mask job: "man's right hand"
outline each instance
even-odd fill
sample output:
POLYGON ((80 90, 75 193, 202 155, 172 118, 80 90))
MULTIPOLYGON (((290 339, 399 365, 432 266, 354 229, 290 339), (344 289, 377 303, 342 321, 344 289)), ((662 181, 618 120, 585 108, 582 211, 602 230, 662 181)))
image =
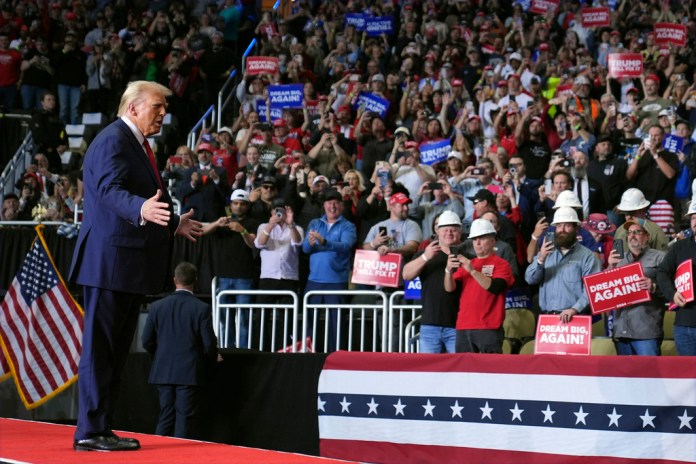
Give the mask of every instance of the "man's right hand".
POLYGON ((169 203, 157 201, 162 197, 162 192, 159 188, 155 195, 147 200, 145 202, 142 207, 142 218, 148 222, 151 222, 163 226, 167 226, 171 216, 170 207, 169 203))

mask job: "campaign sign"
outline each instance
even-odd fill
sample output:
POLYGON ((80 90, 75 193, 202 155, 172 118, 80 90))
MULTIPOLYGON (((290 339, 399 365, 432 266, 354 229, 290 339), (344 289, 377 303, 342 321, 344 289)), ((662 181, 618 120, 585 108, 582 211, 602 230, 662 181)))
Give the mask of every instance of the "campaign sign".
POLYGON ((449 138, 427 143, 420 145, 420 155, 421 163, 429 165, 432 165, 446 160, 448 155, 451 150, 451 146, 449 138))
POLYGON ((421 300, 421 282, 419 277, 414 278, 416 279, 410 280, 404 280, 404 298, 409 299, 416 299, 421 300))
POLYGON ((663 143, 663 148, 668 151, 675 154, 682 150, 684 142, 683 138, 678 136, 670 135, 665 136, 663 143))
POLYGON ((390 104, 389 100, 384 99, 376 95, 369 92, 361 92, 355 100, 354 109, 356 112, 363 103, 365 106, 365 111, 371 111, 379 114, 381 118, 385 117, 390 104))
POLYGON ((398 287, 399 283, 400 272, 402 256, 396 253, 391 253, 381 256, 377 251, 365 250, 356 250, 353 266, 352 282, 356 283, 389 287, 398 287))
MULTIPOLYGON (((681 263, 677 268, 675 275, 675 285, 676 291, 680 293, 684 298, 686 302, 694 301, 694 292, 692 270, 692 259, 690 258, 681 263)), ((677 305, 672 302, 667 309, 672 310, 677 309, 677 305)))
POLYGON ((666 44, 671 43, 682 47, 686 45, 687 37, 687 30, 685 25, 669 23, 655 23, 654 28, 654 36, 656 44, 666 44))
POLYGON ((279 107, 271 107, 270 112, 270 120, 268 120, 267 115, 267 107, 266 100, 262 99, 256 99, 256 108, 259 118, 259 122, 270 122, 274 120, 282 118, 282 109, 279 107))
POLYGON ((553 11, 557 10, 559 6, 560 0, 531 0, 529 11, 536 14, 544 14, 549 11, 553 11))
POLYGON ((532 309, 531 300, 529 288, 514 288, 507 291, 505 298, 505 309, 532 309))
POLYGON ((394 21, 392 16, 383 16, 379 17, 370 17, 366 19, 365 28, 366 35, 370 37, 381 36, 383 33, 389 36, 394 34, 394 21))
POLYGON ((610 26, 610 9, 607 7, 589 7, 581 9, 581 16, 582 26, 586 28, 593 27, 606 27, 610 26))
POLYGON ((354 26, 357 32, 361 32, 365 31, 366 23, 368 16, 364 14, 358 13, 347 13, 344 17, 346 26, 350 25, 354 26))
POLYGON ((591 340, 592 336, 591 323, 591 316, 574 316, 570 322, 562 323, 558 315, 541 314, 539 317, 535 339, 535 354, 552 354, 583 355, 588 356, 591 352, 591 340))
POLYGON ((246 60, 246 72, 248 75, 271 74, 276 74, 279 69, 279 59, 276 57, 254 56, 249 56, 246 60))
POLYGON ((608 66, 609 76, 615 78, 624 78, 622 77, 636 78, 641 76, 643 72, 643 56, 639 53, 610 53, 607 60, 608 66))
POLYGON ((639 282, 644 276, 641 263, 637 262, 583 277, 584 286, 589 298, 592 314, 596 314, 651 300, 650 293, 647 289, 639 289, 639 282))
POLYGON ((304 96, 303 84, 289 84, 287 85, 272 85, 268 87, 268 92, 270 103, 272 108, 302 108, 304 96))

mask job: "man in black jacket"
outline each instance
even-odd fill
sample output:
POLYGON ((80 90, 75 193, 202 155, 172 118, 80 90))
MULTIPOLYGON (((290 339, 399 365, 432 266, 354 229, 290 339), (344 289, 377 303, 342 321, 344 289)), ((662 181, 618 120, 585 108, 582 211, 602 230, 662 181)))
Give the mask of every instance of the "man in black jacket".
POLYGON ((182 262, 176 268, 174 274, 175 292, 151 305, 142 336, 143 347, 154 357, 148 382, 157 385, 160 401, 160 414, 155 434, 183 438, 191 438, 194 432, 192 428, 193 420, 200 398, 201 388, 207 384, 208 370, 213 364, 217 354, 216 339, 213 329, 210 306, 195 298, 193 290, 197 277, 197 268, 190 263, 182 262))

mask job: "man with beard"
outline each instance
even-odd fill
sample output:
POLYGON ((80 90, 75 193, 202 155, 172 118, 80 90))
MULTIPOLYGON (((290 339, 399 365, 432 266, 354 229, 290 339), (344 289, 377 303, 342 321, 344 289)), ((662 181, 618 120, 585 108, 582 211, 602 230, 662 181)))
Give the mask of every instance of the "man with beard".
POLYGON ((616 250, 612 250, 608 259, 609 269, 637 262, 641 263, 644 276, 637 283, 639 288, 650 292, 651 300, 622 308, 614 311, 613 337, 618 355, 644 355, 659 356, 661 352, 661 341, 663 337, 663 325, 664 301, 657 289, 656 280, 657 270, 664 257, 664 252, 653 249, 649 247, 650 233, 645 227, 645 220, 636 219, 623 223, 623 229, 627 231, 628 251, 623 258, 619 257, 616 250))
POLYGON ((524 161, 526 168, 526 173, 528 177, 537 180, 543 179, 551 158, 551 150, 545 135, 544 126, 542 118, 538 116, 532 116, 532 111, 529 110, 524 112, 524 116, 521 122, 517 126, 515 132, 515 139, 518 146, 518 153, 524 161))
MULTIPOLYGON (((203 229, 204 234, 215 233, 212 237, 213 243, 211 249, 216 250, 211 255, 213 262, 211 274, 217 276, 219 281, 218 290, 251 290, 254 285, 254 280, 257 275, 258 264, 254 253, 256 233, 260 221, 247 216, 249 208, 249 195, 245 190, 237 189, 230 196, 230 217, 223 216, 215 221, 205 225, 203 229)), ((237 335, 238 341, 233 345, 239 348, 250 348, 248 333, 248 327, 249 309, 241 309, 239 313, 240 319, 239 324, 241 332, 237 335)), ((232 327, 236 312, 233 307, 222 312, 230 317, 222 317, 224 328, 223 335, 219 338, 225 341, 224 347, 230 346, 231 338, 234 331, 232 327)), ((230 303, 247 304, 253 302, 250 295, 224 296, 222 303, 230 303)))
POLYGON ((422 309, 421 316, 420 343, 419 352, 424 353, 455 353, 456 331, 455 327, 458 303, 461 287, 453 292, 445 292, 442 284, 448 257, 453 249, 449 247, 458 245, 461 241, 461 221, 458 215, 451 211, 445 211, 436 218, 436 228, 437 239, 431 241, 422 252, 418 252, 410 262, 403 269, 403 280, 413 280, 420 276, 422 309))
POLYGON ((587 176, 587 169, 589 161, 587 154, 579 150, 575 150, 571 149, 571 156, 572 160, 571 174, 573 178, 573 188, 582 206, 582 213, 583 218, 587 218, 591 212, 603 212, 600 193, 601 185, 596 183, 587 176))
POLYGON ((638 107, 637 112, 638 119, 642 121, 648 117, 650 121, 650 125, 658 124, 658 116, 660 111, 668 108, 673 105, 673 102, 661 97, 659 93, 659 77, 655 74, 649 74, 643 78, 643 87, 645 94, 643 99, 638 107))
POLYGON ((538 252, 525 272, 525 279, 529 285, 539 285, 539 306, 542 314, 558 314, 561 322, 569 322, 573 316, 585 312, 589 305, 589 300, 584 288, 582 277, 601 271, 600 261, 592 251, 577 242, 576 236, 581 223, 575 210, 569 207, 560 207, 555 213, 552 225, 557 226, 552 239, 547 233, 538 252))
POLYGON ((592 86, 588 77, 584 76, 577 76, 574 81, 574 97, 568 101, 568 106, 584 116, 586 121, 592 121, 591 127, 595 127, 598 120, 602 114, 602 109, 599 101, 590 97, 592 86))
POLYGON ((588 178, 590 182, 600 186, 601 197, 598 200, 602 203, 597 212, 605 212, 612 222, 616 224, 620 223, 619 218, 613 211, 614 206, 618 204, 626 182, 626 177, 627 163, 622 157, 618 157, 613 150, 612 138, 606 134, 600 137, 594 151, 595 156, 589 163, 586 170, 588 178))
POLYGON ((455 352, 460 353, 502 353, 504 334, 502 327, 505 316, 505 292, 515 282, 509 263, 495 254, 496 233, 493 225, 485 219, 476 219, 472 224, 469 236, 473 241, 476 258, 470 259, 461 254, 450 253, 445 270, 444 279, 444 289, 448 292, 455 292, 460 281, 462 288, 456 325, 456 337, 455 352))

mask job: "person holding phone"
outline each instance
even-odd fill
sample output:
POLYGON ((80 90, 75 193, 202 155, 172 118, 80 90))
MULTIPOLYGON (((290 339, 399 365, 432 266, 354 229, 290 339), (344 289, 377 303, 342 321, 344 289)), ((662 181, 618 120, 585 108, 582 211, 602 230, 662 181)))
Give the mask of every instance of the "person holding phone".
MULTIPOLYGON (((663 337, 663 322, 665 301, 657 286, 656 279, 659 266, 664 257, 665 253, 651 248, 649 244, 650 238, 650 232, 645 226, 645 220, 636 219, 625 222, 622 227, 627 232, 628 251, 621 253, 613 248, 608 259, 608 270, 640 261, 644 275, 638 282, 638 287, 642 290, 649 290, 651 300, 622 308, 614 311, 614 322, 613 337, 618 355, 640 355, 659 356, 661 352, 661 341, 663 337)), ((615 244, 624 244, 619 239, 615 244)))
POLYGON ((462 202, 453 191, 449 183, 446 179, 440 179, 434 182, 426 182, 422 184, 418 192, 415 203, 416 207, 416 216, 422 219, 421 223, 424 237, 428 237, 435 232, 431 227, 434 217, 445 211, 449 211, 454 212, 458 217, 462 217, 466 214, 462 202))
POLYGON ((577 212, 573 208, 564 206, 557 209, 551 225, 557 227, 553 233, 553 239, 547 234, 542 242, 538 252, 528 267, 525 273, 525 280, 530 285, 539 285, 539 306, 542 314, 558 314, 561 322, 569 322, 575 315, 588 312, 589 300, 582 283, 582 276, 593 274, 601 270, 601 264, 595 254, 577 241, 578 230, 581 222, 578 218, 577 212))

